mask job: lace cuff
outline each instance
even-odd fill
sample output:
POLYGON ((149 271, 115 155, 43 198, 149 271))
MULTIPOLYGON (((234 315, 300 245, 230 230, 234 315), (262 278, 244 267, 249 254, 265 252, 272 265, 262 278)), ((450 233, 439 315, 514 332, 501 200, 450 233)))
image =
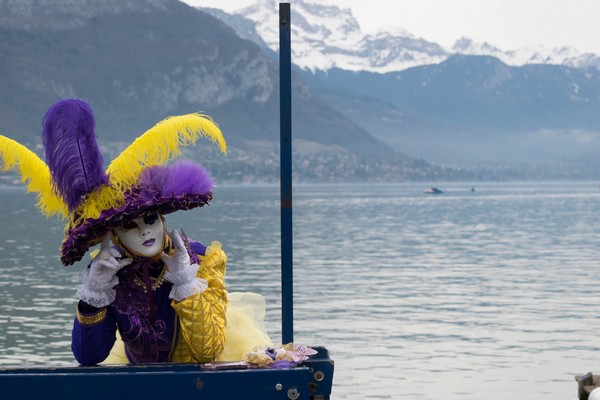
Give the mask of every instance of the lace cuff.
POLYGON ((208 287, 207 281, 201 278, 194 278, 193 280, 186 283, 177 285, 174 284, 168 297, 176 301, 180 301, 190 296, 204 292, 208 287))
POLYGON ((97 308, 101 308, 105 307, 109 305, 115 300, 116 296, 116 290, 112 288, 99 291, 95 291, 91 290, 83 283, 78 289, 75 296, 78 299, 83 301, 92 306, 97 308))
POLYGON ((174 284, 168 297, 174 300, 180 301, 192 295, 204 292, 207 288, 208 284, 206 280, 196 277, 199 269, 199 264, 195 263, 186 268, 183 268, 176 271, 167 271, 165 274, 164 279, 174 284))

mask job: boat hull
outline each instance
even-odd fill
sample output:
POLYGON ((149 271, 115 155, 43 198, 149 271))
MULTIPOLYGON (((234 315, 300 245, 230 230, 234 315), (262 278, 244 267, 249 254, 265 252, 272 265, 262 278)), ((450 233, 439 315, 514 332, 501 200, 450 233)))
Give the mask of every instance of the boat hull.
POLYGON ((119 398, 170 399, 226 399, 230 398, 266 400, 275 399, 324 400, 330 398, 334 365, 326 349, 317 347, 318 354, 298 366, 284 369, 251 368, 239 363, 181 364, 156 364, 82 367, 0 368, 0 397, 4 400, 48 399, 65 400, 102 400, 119 398))

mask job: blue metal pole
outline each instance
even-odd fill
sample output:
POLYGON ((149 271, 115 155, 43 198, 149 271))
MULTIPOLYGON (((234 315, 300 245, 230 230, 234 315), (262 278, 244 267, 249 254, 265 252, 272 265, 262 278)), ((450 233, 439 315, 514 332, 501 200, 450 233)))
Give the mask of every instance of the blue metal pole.
POLYGON ((280 187, 281 209, 281 257, 282 303, 282 344, 293 342, 293 240, 292 217, 292 133, 291 114, 292 110, 291 99, 291 40, 290 3, 279 3, 280 59, 280 187))

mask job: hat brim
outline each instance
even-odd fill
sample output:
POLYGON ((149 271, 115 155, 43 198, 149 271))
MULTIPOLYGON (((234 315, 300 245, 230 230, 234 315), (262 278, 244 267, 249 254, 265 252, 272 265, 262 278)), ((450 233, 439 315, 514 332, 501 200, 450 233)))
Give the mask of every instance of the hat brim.
POLYGON ((98 218, 88 218, 81 224, 67 231, 61 247, 61 262, 66 266, 81 260, 90 247, 100 243, 105 235, 113 229, 122 226, 130 220, 141 218, 157 213, 163 215, 182 210, 188 210, 204 206, 212 200, 212 192, 168 196, 149 199, 138 197, 117 209, 103 210, 98 218))

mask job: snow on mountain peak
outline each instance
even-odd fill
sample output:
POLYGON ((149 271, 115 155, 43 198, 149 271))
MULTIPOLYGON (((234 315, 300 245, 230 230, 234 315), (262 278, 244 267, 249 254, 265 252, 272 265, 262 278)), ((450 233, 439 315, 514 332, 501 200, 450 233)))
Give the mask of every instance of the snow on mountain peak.
MULTIPOLYGON (((565 65, 578 68, 587 67, 600 68, 600 56, 588 53, 582 54, 572 47, 549 49, 542 46, 505 51, 487 42, 480 43, 465 37, 459 38, 451 48, 447 49, 436 43, 415 36, 398 26, 382 28, 375 32, 367 34, 362 31, 350 8, 340 8, 323 0, 294 0, 291 14, 292 26, 292 62, 302 68, 314 71, 335 68, 353 71, 367 71, 381 73, 399 71, 415 66, 440 63, 453 54, 494 56, 509 65, 517 66, 534 63, 565 65)), ((278 0, 257 0, 254 4, 233 12, 233 14, 252 21, 258 34, 271 50, 277 51, 279 44, 279 29, 277 8, 278 0)))
POLYGON ((508 65, 518 66, 528 64, 549 64, 564 65, 577 68, 594 67, 600 66, 598 62, 598 57, 590 54, 583 54, 571 47, 548 48, 542 45, 535 47, 522 48, 506 51, 500 49, 486 42, 480 43, 474 41, 468 38, 462 37, 456 41, 451 50, 453 54, 472 55, 486 55, 496 57, 508 65))
MULTIPOLYGON (((400 70, 426 63, 440 62, 448 56, 447 52, 440 46, 415 37, 405 30, 397 27, 383 29, 371 34, 363 33, 358 22, 349 8, 340 8, 322 1, 308 0, 295 0, 291 14, 292 26, 292 54, 293 62, 300 67, 314 71, 337 68, 354 71, 366 70, 380 73, 400 70)), ((254 22, 258 33, 271 50, 277 51, 279 44, 278 15, 273 12, 277 0, 258 0, 253 5, 233 12, 254 22)))

